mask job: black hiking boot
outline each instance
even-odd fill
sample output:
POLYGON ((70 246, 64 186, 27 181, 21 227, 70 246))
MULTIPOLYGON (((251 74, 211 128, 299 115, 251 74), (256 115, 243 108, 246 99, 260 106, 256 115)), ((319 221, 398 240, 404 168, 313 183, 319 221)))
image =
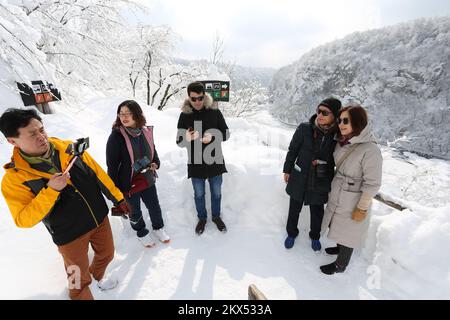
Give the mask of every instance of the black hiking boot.
POLYGON ((224 223, 220 217, 215 217, 213 218, 212 219, 212 220, 216 225, 219 231, 224 232, 228 231, 227 230, 226 227, 224 223))
POLYGON ((325 249, 325 252, 330 255, 335 255, 339 254, 339 247, 337 246, 333 247, 330 247, 325 249))
POLYGON ((333 262, 333 263, 321 266, 320 267, 321 270, 324 274, 331 275, 335 273, 341 273, 345 271, 346 267, 342 267, 333 262))
POLYGON ((195 231, 198 235, 200 235, 204 232, 206 221, 207 223, 206 219, 199 219, 199 220, 196 226, 195 231))

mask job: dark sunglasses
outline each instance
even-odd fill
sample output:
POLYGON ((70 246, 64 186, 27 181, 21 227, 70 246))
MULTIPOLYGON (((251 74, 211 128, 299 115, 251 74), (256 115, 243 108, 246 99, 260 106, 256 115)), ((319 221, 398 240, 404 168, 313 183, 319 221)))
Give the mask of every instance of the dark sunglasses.
POLYGON ((346 125, 349 124, 349 118, 339 118, 338 120, 338 124, 344 123, 342 124, 346 125))
POLYGON ((190 97, 190 100, 193 102, 199 101, 203 101, 204 100, 204 96, 201 96, 197 97, 190 97))
POLYGON ((332 112, 321 109, 317 109, 317 115, 322 114, 323 116, 327 116, 332 112))

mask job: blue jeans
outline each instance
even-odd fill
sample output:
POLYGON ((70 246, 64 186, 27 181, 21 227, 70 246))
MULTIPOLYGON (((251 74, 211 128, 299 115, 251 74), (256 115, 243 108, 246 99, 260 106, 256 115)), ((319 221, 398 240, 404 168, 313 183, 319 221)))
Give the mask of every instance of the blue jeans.
MULTIPOLYGON (((194 191, 194 195, 197 214, 199 219, 207 219, 207 213, 205 203, 205 183, 206 179, 196 178, 191 178, 194 191)), ((210 178, 208 178, 210 188, 211 196, 211 203, 212 217, 219 217, 221 210, 221 195, 222 175, 218 175, 210 178)))
POLYGON ((142 237, 146 236, 149 232, 144 221, 142 216, 141 205, 141 198, 148 210, 152 224, 153 230, 158 230, 164 226, 161 210, 157 193, 156 186, 154 185, 142 191, 135 194, 131 197, 126 197, 126 199, 130 205, 132 210, 130 217, 130 222, 131 226, 137 233, 137 237, 142 237))

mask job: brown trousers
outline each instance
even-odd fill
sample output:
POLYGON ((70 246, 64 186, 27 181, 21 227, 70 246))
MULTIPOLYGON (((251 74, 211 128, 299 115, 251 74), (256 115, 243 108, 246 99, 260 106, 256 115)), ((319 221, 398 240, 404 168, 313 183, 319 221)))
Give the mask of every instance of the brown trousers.
POLYGON ((88 286, 92 283, 91 274, 97 282, 102 279, 109 263, 113 260, 114 254, 114 243, 110 223, 108 217, 105 217, 104 221, 96 228, 73 241, 67 244, 57 247, 64 260, 65 267, 69 282, 69 295, 71 299, 78 300, 92 300, 93 296, 88 286), (90 267, 88 254, 89 248, 90 243, 95 254, 90 267))

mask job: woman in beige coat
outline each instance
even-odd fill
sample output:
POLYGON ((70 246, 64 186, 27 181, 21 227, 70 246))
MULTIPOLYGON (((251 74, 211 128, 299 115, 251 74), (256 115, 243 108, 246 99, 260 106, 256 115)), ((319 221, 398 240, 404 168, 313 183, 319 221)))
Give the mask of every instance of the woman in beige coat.
POLYGON ((339 113, 338 123, 340 132, 338 136, 339 140, 334 153, 334 158, 336 165, 336 173, 332 183, 328 202, 323 219, 322 230, 326 231, 329 226, 328 238, 335 240, 338 246, 324 249, 329 254, 336 254, 337 258, 335 262, 320 267, 322 272, 329 275, 339 272, 344 272, 350 260, 354 248, 360 247, 364 241, 369 224, 371 202, 381 186, 382 168, 382 158, 380 150, 370 127, 365 109, 360 106, 350 106, 342 109, 339 113))

